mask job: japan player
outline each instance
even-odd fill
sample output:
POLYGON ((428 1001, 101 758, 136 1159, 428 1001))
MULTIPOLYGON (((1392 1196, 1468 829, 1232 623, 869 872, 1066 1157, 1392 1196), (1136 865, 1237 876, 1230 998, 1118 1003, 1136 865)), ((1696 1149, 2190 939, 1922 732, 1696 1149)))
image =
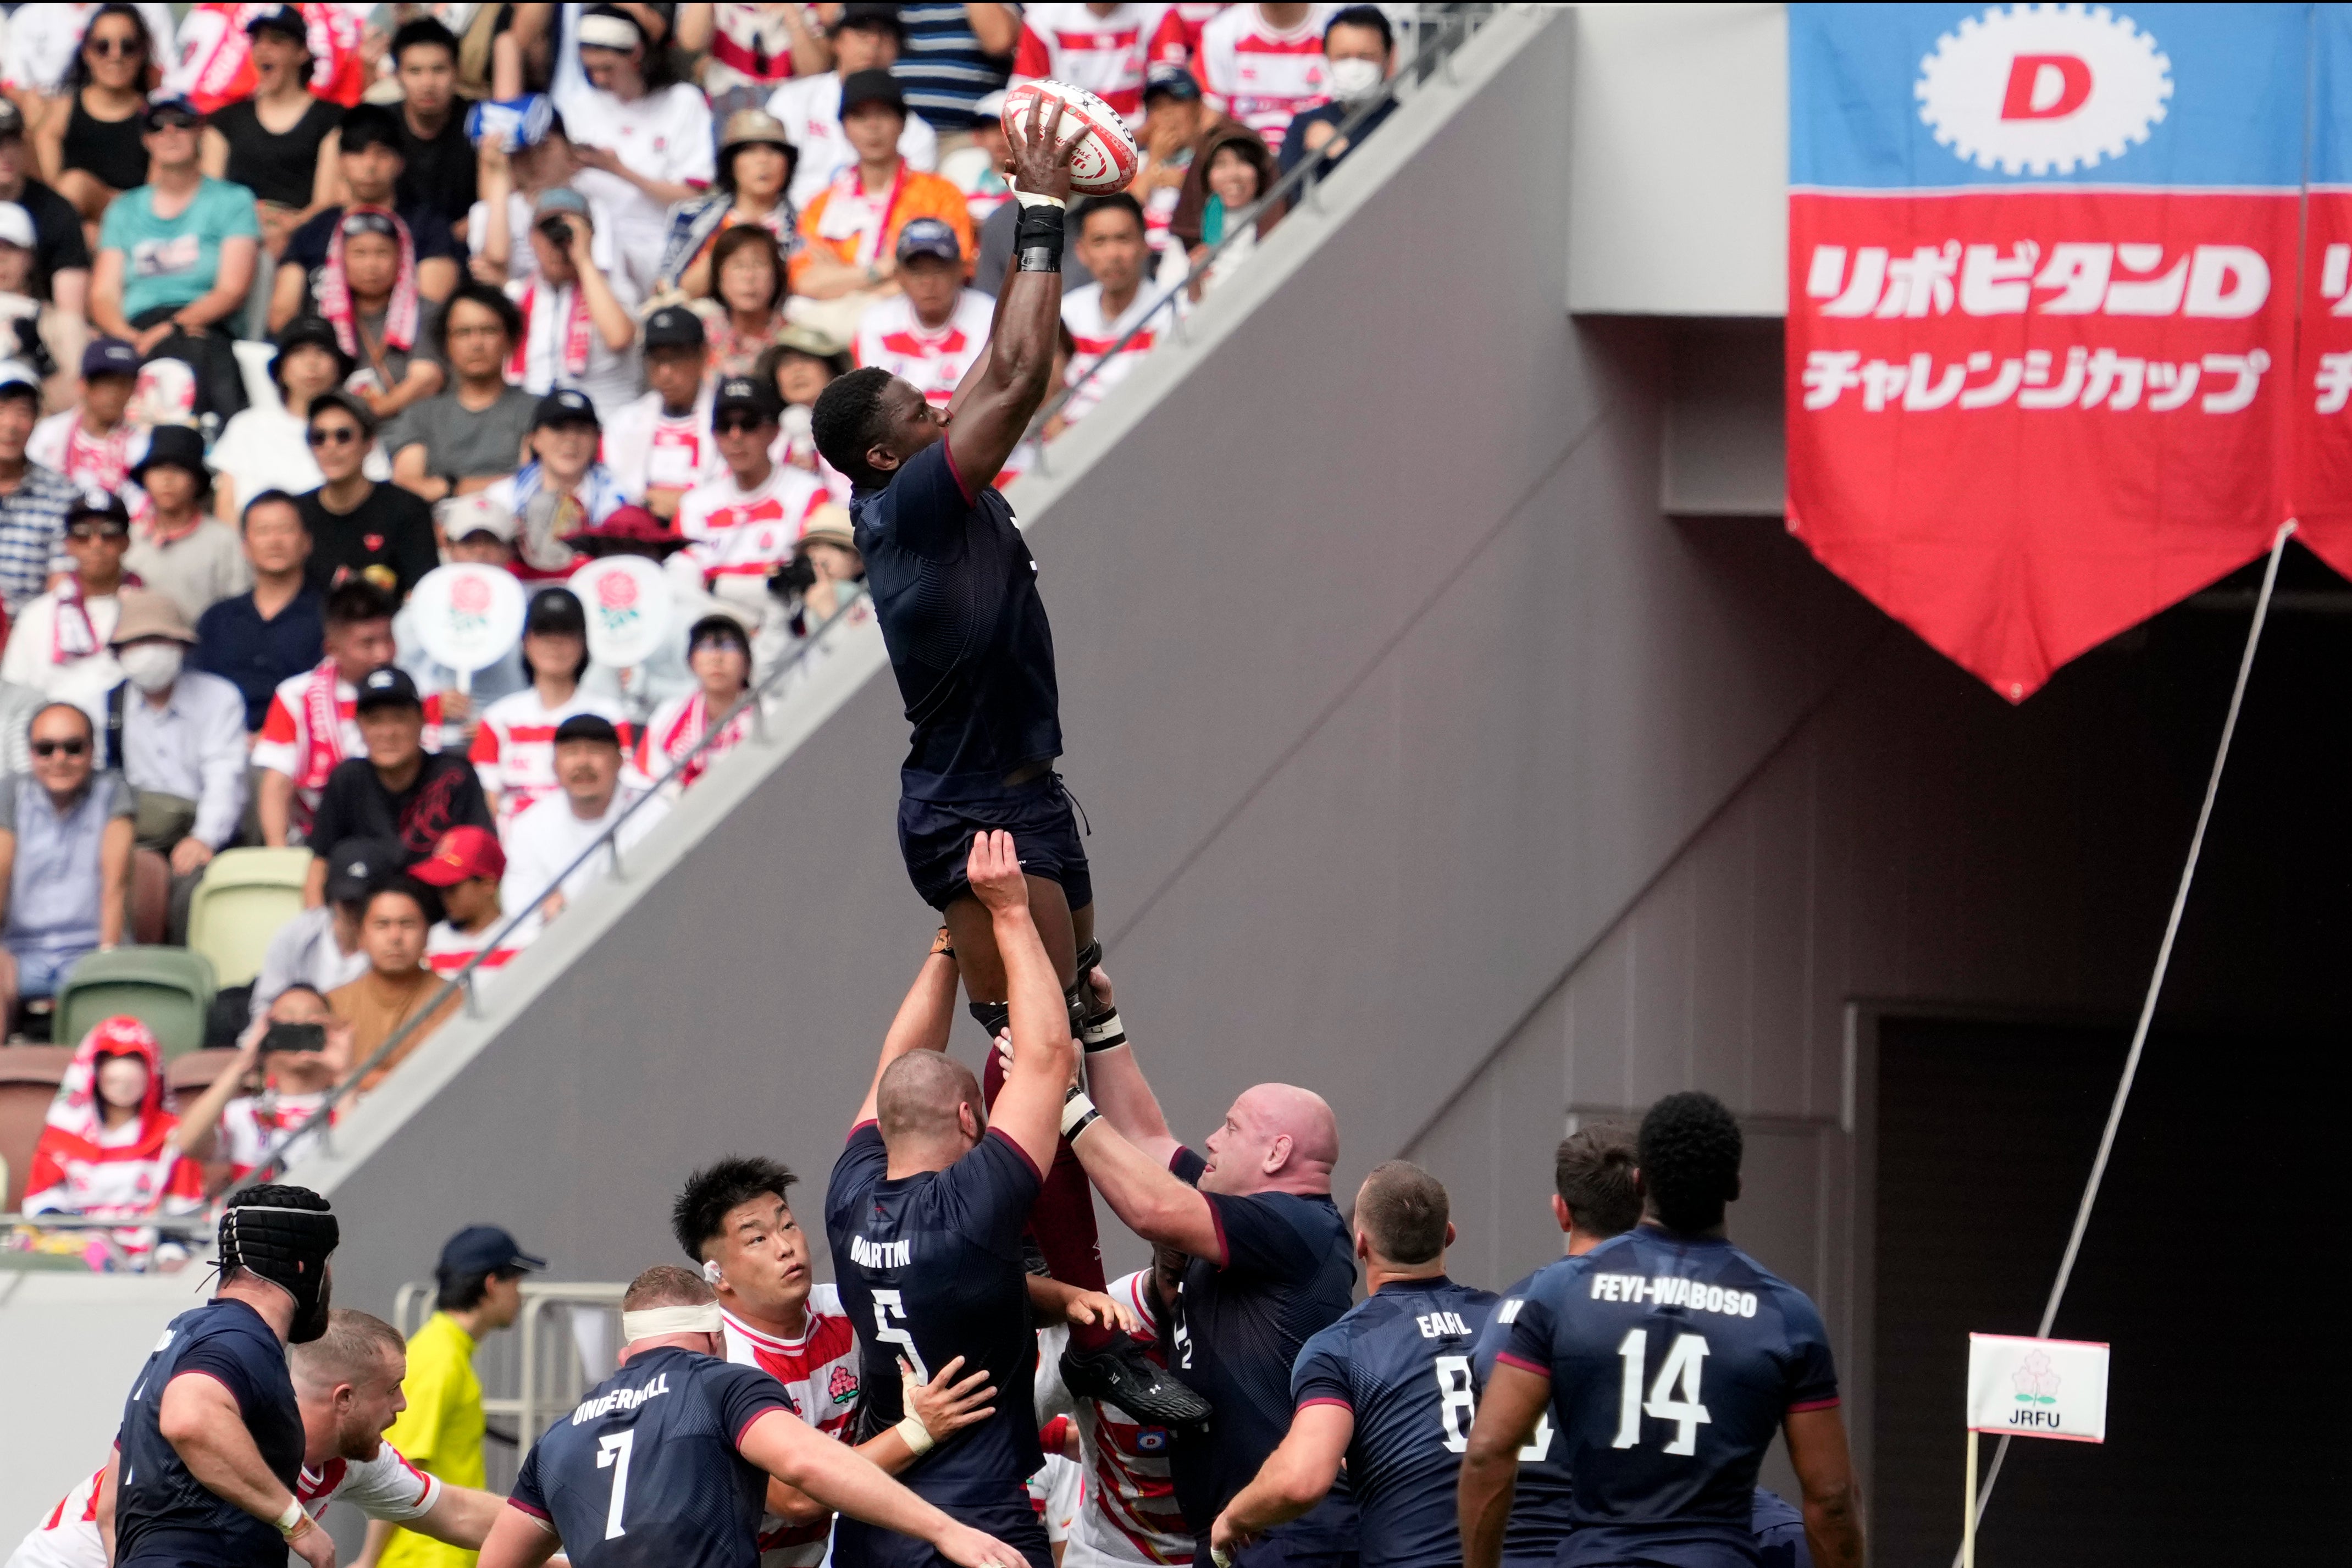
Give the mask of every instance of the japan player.
MULTIPOLYGON (((1161 1568, 1191 1562, 1194 1539, 1176 1502, 1171 1469, 1174 1435, 1167 1427, 1137 1416, 1108 1400, 1071 1395, 1058 1373, 1064 1330, 1043 1330, 1036 1396, 1041 1421, 1056 1414, 1069 1418, 1078 1439, 1077 1459, 1084 1471, 1083 1497, 1070 1528, 1062 1568, 1161 1568)), ((1154 1270, 1143 1270, 1111 1281, 1108 1294, 1134 1315, 1135 1326, 1127 1331, 1145 1354, 1164 1368, 1162 1287, 1154 1270)))
POLYGON ((1366 1270, 1369 1297, 1303 1346, 1292 1373, 1293 1417, 1288 1433, 1254 1478, 1223 1509, 1211 1528, 1212 1547, 1225 1554, 1255 1542, 1270 1527, 1301 1516, 1330 1492, 1343 1463, 1358 1511, 1362 1568, 1451 1568, 1461 1561, 1454 1502, 1459 1465, 1475 1408, 1469 1352, 1497 1301, 1493 1292, 1454 1282, 1445 1273, 1445 1250, 1454 1239, 1446 1191, 1428 1172, 1406 1161, 1391 1161, 1375 1167, 1360 1188, 1354 1209, 1353 1245, 1366 1270))
POLYGON ((1736 1119, 1713 1096, 1686 1091, 1653 1105, 1638 1134, 1636 1179, 1644 1205, 1636 1228, 1543 1270, 1518 1303, 1479 1408, 1462 1469, 1458 1500, 1465 1568, 1497 1568, 1520 1458, 1548 1404, 1568 1455, 1572 1529, 1559 1552, 1559 1568, 1640 1563, 1682 1568, 1750 1568, 1759 1561, 1752 1524, 1756 1472, 1777 1430, 1801 1480, 1811 1556, 1826 1568, 1858 1566, 1864 1552, 1859 1511, 1827 1336, 1812 1302, 1726 1239, 1724 1208, 1738 1196, 1741 1136, 1736 1119))
POLYGON ((803 1494, 806 1511, 834 1510, 925 1542, 959 1568, 1020 1568, 1016 1551, 945 1516, 843 1445, 825 1437, 790 1413, 782 1385, 762 1371, 723 1361, 722 1319, 712 1289, 697 1275, 674 1266, 658 1266, 637 1276, 624 1297, 621 1366, 539 1437, 524 1460, 514 1492, 482 1547, 478 1568, 538 1568, 561 1546, 580 1568, 755 1568, 758 1524, 771 1477, 803 1494))

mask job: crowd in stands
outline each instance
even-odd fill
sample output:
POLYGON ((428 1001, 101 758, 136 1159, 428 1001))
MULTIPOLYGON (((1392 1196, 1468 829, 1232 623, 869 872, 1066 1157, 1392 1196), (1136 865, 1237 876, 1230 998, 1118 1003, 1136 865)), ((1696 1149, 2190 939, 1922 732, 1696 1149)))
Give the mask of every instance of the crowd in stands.
MULTIPOLYGON (((302 913, 277 930, 253 987, 226 996, 209 1042, 228 1062, 176 1119, 165 1061, 137 1020, 117 1018, 80 1040, 23 1190, 24 1207, 128 1218, 221 1191, 314 1110, 402 1030, 411 1049, 453 1008, 439 981, 478 956, 485 981, 607 869, 578 856, 624 813, 623 851, 752 727, 740 700, 864 591, 844 480, 814 450, 809 413, 826 383, 856 365, 886 365, 943 406, 986 344, 1014 232, 999 114, 1009 85, 1046 77, 1088 88, 1129 120, 1144 157, 1129 192, 1076 204, 1066 267, 1063 376, 1079 382, 1139 324, 1158 317, 1055 414, 1045 440, 1079 417, 1280 218, 1253 204, 1299 160, 1344 155, 1338 130, 1396 69, 1396 19, 1370 5, 22 5, 0 26, 0 1018, 21 1037, 83 959, 123 946, 182 944, 207 866, 236 847, 308 847, 302 913), (520 641, 486 669, 437 664, 414 591, 453 561, 510 572, 528 597, 520 641), (653 562, 670 596, 670 643, 628 669, 595 664, 573 572, 620 555, 653 562), (482 949, 518 911, 530 916, 496 951, 482 949)), ((114 1261, 144 1261, 158 1243, 112 1231, 114 1261)))

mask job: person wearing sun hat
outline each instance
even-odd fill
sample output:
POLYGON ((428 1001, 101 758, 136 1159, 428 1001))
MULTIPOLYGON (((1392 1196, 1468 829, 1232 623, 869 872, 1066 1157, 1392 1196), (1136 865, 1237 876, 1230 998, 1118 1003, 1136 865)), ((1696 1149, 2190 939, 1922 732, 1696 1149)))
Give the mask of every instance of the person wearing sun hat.
POLYGON ((701 298, 713 292, 709 249, 722 230, 743 225, 761 225, 784 245, 792 239, 794 212, 785 194, 797 156, 782 122, 764 110, 748 107, 729 114, 720 130, 715 192, 672 207, 657 271, 658 287, 701 298))
POLYGON ((123 565, 148 588, 170 595, 191 623, 213 604, 250 590, 254 575, 236 530, 208 514, 213 478, 199 432, 186 426, 159 425, 152 431, 130 476, 146 491, 151 506, 136 523, 123 565))

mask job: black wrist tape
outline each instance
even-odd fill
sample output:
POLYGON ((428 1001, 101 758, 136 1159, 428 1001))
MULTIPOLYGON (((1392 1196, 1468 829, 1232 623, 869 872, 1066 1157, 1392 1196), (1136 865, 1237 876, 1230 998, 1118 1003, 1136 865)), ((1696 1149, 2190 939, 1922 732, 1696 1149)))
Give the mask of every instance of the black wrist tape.
POLYGON ((1044 204, 1023 208, 1016 227, 1014 246, 1018 258, 1018 271, 1059 271, 1065 245, 1065 211, 1060 207, 1044 204))

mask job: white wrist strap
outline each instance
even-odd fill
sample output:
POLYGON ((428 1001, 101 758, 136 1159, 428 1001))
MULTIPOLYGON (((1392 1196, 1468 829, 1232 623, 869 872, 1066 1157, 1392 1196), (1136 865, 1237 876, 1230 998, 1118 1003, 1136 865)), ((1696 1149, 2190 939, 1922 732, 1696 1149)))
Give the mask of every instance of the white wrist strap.
POLYGON ((299 1498, 291 1499, 286 1508, 273 1521, 282 1537, 289 1541, 305 1526, 312 1522, 299 1498))
POLYGON ((926 1453, 934 1446, 935 1440, 920 1419, 910 1414, 896 1425, 894 1429, 917 1458, 926 1453))
POLYGON ((1066 1138, 1077 1124, 1097 1113, 1097 1108, 1087 1094, 1079 1092, 1066 1100, 1060 1117, 1060 1132, 1066 1138))
POLYGON ((1067 203, 1066 199, 1045 193, 1020 191, 1016 188, 1013 193, 1018 204, 1024 208, 1045 205, 1066 210, 1067 203))

